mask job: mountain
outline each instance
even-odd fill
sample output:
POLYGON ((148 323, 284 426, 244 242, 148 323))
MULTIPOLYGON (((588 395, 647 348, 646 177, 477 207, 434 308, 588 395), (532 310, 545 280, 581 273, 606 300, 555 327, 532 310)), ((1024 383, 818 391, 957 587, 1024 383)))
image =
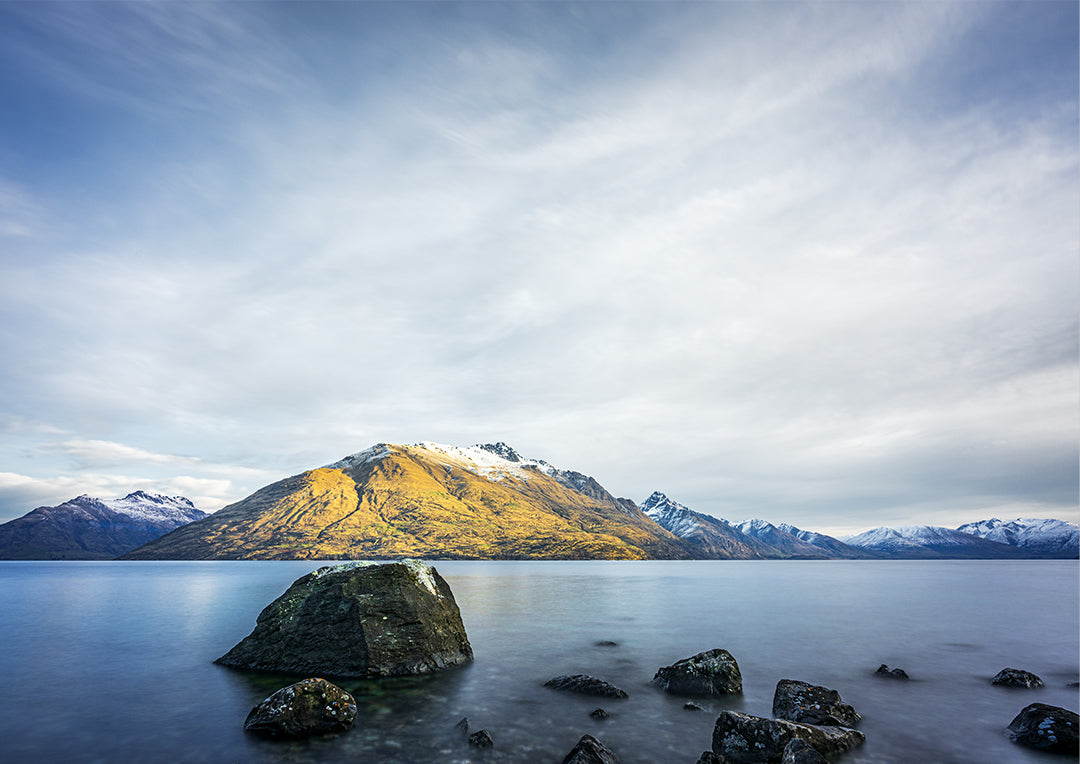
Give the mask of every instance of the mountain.
POLYGON ((125 559, 375 559, 407 557, 477 559, 621 559, 686 558, 692 556, 682 541, 656 524, 631 501, 615 498, 593 479, 575 471, 561 470, 543 461, 525 459, 503 442, 461 448, 427 442, 413 445, 380 444, 327 465, 278 481, 202 520, 192 523, 125 555, 125 559))
POLYGON ((958 531, 1022 549, 1034 556, 1050 558, 1077 559, 1080 555, 1080 527, 1074 524, 1054 519, 1029 519, 1021 518, 1007 522, 993 518, 988 520, 965 524, 958 527, 958 531))
POLYGON ((735 524, 735 528, 745 535, 755 539, 775 550, 774 556, 780 556, 788 558, 865 558, 873 556, 865 551, 850 546, 828 536, 798 529, 788 524, 774 525, 766 521, 754 518, 735 524))
POLYGON ((83 495, 56 506, 39 507, 21 517, 0 525, 0 559, 72 559, 95 560, 112 559, 186 524, 207 517, 207 513, 197 509, 187 498, 164 496, 137 491, 119 499, 105 500, 83 495))
POLYGON ((746 537, 727 522, 708 515, 695 512, 658 491, 651 494, 642 505, 641 510, 659 525, 684 541, 695 558, 712 559, 758 559, 772 555, 766 546, 746 537))
POLYGON ((937 526, 908 526, 896 528, 876 528, 857 535, 841 539, 846 543, 887 557, 909 559, 1014 559, 1031 557, 1021 549, 959 531, 937 526))

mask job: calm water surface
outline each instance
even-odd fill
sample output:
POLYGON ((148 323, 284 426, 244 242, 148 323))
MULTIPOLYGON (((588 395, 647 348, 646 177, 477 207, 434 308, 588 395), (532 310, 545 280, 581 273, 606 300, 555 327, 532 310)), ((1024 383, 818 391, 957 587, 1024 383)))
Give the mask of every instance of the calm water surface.
POLYGON ((710 745, 714 718, 725 708, 769 717, 773 690, 782 677, 836 688, 862 715, 867 745, 841 758, 844 763, 911 762, 961 763, 1058 762, 1066 759, 1028 751, 1009 742, 1002 730, 1023 706, 1038 701, 1077 710, 1080 639, 1079 567, 1075 561, 461 562, 435 563, 454 591, 477 659, 471 666, 434 676, 376 682, 340 680, 358 699, 358 723, 346 734, 298 743, 267 742, 242 733, 242 722, 253 705, 295 679, 220 668, 211 662, 252 630, 257 614, 295 579, 321 565, 308 562, 0 562, 0 762, 559 762, 585 732, 604 740, 625 762, 693 763, 710 745), (682 701, 648 685, 657 668, 716 646, 732 652, 745 677, 743 696, 702 702, 707 712, 685 711, 682 701), (553 675, 590 673, 619 685, 631 695, 625 700, 582 698, 541 687, 553 675), (1034 671, 1048 683, 1043 690, 1008 690, 991 686, 990 677, 1006 666, 1034 671), (463 716, 493 735, 495 750, 477 753, 453 728, 463 716), (905 668, 914 681, 892 682, 872 676, 880 663, 905 668), (613 715, 602 722, 588 716, 600 704, 613 715))

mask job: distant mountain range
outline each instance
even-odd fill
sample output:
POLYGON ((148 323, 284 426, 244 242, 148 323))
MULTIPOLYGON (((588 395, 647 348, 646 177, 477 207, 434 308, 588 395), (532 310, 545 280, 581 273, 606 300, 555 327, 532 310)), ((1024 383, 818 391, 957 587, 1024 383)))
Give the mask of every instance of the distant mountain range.
POLYGON ((207 513, 197 509, 186 497, 166 496, 137 491, 119 499, 105 500, 83 495, 56 506, 39 507, 21 517, 0 525, 0 559, 111 560, 176 528, 207 517, 207 513))
POLYGON ((381 444, 327 465, 278 481, 211 515, 200 512, 186 499, 135 493, 119 500, 103 501, 83 496, 56 507, 41 507, 0 527, 0 559, 199 559, 386 559, 406 556, 441 559, 959 559, 1077 558, 1080 554, 1078 526, 1056 520, 987 520, 953 529, 925 526, 877 529, 842 539, 758 519, 734 523, 694 511, 656 491, 639 507, 629 499, 615 497, 589 476, 523 457, 505 443, 460 447, 426 443, 409 445, 381 444))

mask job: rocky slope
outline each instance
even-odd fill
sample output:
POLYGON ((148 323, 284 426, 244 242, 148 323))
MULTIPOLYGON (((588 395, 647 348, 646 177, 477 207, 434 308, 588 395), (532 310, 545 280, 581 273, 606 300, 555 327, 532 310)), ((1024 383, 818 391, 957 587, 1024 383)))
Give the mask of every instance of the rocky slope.
POLYGON ((788 524, 774 525, 766 521, 755 518, 738 523, 734 527, 744 534, 753 538, 775 550, 780 555, 791 558, 812 558, 826 559, 833 558, 854 559, 872 557, 871 553, 848 545, 828 536, 798 529, 788 524))
POLYGON ((39 507, 21 517, 0 525, 0 559, 70 559, 93 560, 112 559, 186 524, 207 517, 206 513, 198 509, 186 498, 164 496, 137 491, 119 499, 105 500, 83 495, 56 506, 39 507))
POLYGON ((866 532, 842 539, 846 543, 886 557, 910 559, 1016 559, 1031 557, 1019 548, 978 537, 959 531, 937 526, 906 526, 897 528, 876 528, 866 532))
POLYGON ((411 445, 381 444, 321 468, 310 470, 270 485, 200 521, 177 530, 126 555, 124 559, 387 559, 405 557, 448 559, 614 559, 686 558, 692 555, 681 541, 643 514, 632 501, 614 498, 594 480, 577 472, 559 470, 543 461, 525 459, 503 443, 464 448, 423 443, 411 445))
POLYGON ((1021 518, 1006 522, 994 518, 987 520, 965 524, 958 527, 958 531, 1000 543, 1020 548, 1033 556, 1052 558, 1077 558, 1080 554, 1080 528, 1075 524, 1053 519, 1041 519, 1021 518))
POLYGON ((696 512, 656 491, 642 505, 642 511, 661 526, 684 541, 695 558, 714 559, 759 559, 780 556, 767 546, 749 538, 725 521, 711 516, 696 512))

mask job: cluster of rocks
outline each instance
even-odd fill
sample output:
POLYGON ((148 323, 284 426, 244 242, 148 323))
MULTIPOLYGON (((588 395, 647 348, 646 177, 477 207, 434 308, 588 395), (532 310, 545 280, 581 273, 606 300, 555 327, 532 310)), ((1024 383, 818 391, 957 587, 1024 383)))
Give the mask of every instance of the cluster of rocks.
MULTIPOLYGON (((407 560, 388 564, 353 563, 322 568, 296 581, 285 593, 261 612, 254 631, 216 662, 224 665, 259 670, 351 677, 396 676, 429 673, 472 661, 472 651, 449 585, 426 563, 407 560)), ((784 678, 776 684, 771 719, 725 709, 714 722, 711 748, 701 755, 697 764, 819 764, 866 741, 856 728, 862 718, 835 690, 784 678)), ((355 721, 358 706, 347 691, 321 678, 311 677, 278 690, 253 708, 243 724, 246 731, 273 738, 294 738, 346 731, 355 721)), ((651 683, 666 693, 688 697, 714 697, 742 693, 742 677, 737 662, 727 650, 717 648, 657 669, 651 683)), ((1035 702, 1022 710, 1007 728, 1013 742, 1044 751, 1077 754, 1079 722, 1076 712, 1035 702)), ((555 676, 544 685, 556 690, 612 699, 626 699, 629 694, 607 681, 585 674, 555 676)), ((617 764, 619 757, 596 738, 585 734, 563 760, 563 764, 617 764)), ((993 685, 1031 689, 1045 686, 1036 674, 1008 667, 993 677, 993 685)), ((470 730, 467 717, 456 725, 472 748, 490 749, 496 744, 488 729, 470 730)), ((910 679, 905 670, 881 665, 875 675, 889 679, 910 679)), ((610 714, 598 707, 589 715, 600 720, 610 714)), ((704 711, 697 703, 686 702, 686 710, 704 711)), ((614 647, 612 641, 597 646, 614 647)))
MULTIPOLYGON (((837 691, 785 678, 778 683, 773 702, 773 719, 731 711, 722 711, 713 729, 712 748, 702 754, 698 764, 754 762, 789 762, 793 764, 812 764, 861 744, 865 739, 862 733, 852 728, 861 718, 854 708, 844 703, 837 691)), ((714 697, 742 693, 742 677, 736 659, 726 650, 719 648, 694 655, 658 669, 652 680, 653 685, 670 694, 693 697, 714 697)), ((544 685, 555 689, 589 695, 623 698, 628 694, 600 678, 580 674, 555 677, 544 685)), ((564 761, 576 764, 610 764, 619 760, 616 754, 594 738, 585 735, 564 761)), ((688 710, 705 710, 689 701, 684 707, 688 710)), ((606 716, 604 709, 595 709, 592 716, 606 716)))

